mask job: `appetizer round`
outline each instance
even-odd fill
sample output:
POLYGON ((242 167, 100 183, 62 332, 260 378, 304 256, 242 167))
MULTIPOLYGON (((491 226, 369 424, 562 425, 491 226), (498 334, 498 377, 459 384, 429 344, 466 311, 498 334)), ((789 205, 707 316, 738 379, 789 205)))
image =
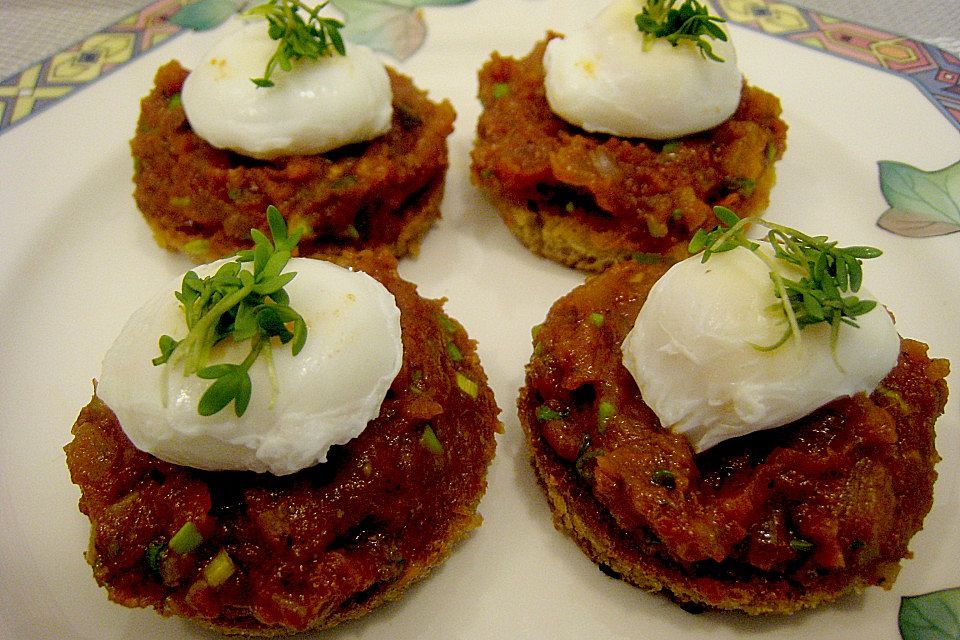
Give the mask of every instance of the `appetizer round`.
POLYGON ((931 504, 937 456, 933 427, 946 402, 948 361, 928 358, 926 344, 901 338, 898 362, 872 393, 842 397, 785 426, 729 439, 697 455, 687 437, 665 428, 641 396, 633 376, 622 364, 621 346, 654 284, 667 267, 625 261, 598 275, 556 302, 534 336, 535 347, 518 400, 519 416, 529 443, 533 466, 551 507, 556 527, 567 533, 606 572, 644 589, 665 592, 680 603, 697 608, 739 610, 752 614, 795 612, 874 585, 890 589, 931 504))
POLYGON ((476 508, 486 488, 486 471, 494 454, 499 412, 472 342, 459 324, 444 314, 441 302, 420 298, 414 286, 396 275, 396 259, 385 252, 362 252, 343 263, 374 277, 396 298, 402 332, 403 362, 376 416, 356 438, 328 450, 325 462, 285 476, 241 471, 205 471, 166 462, 133 447, 112 410, 95 394, 73 425, 73 439, 65 448, 71 479, 81 488, 80 510, 90 518, 92 530, 87 559, 99 584, 107 589, 110 599, 129 607, 153 607, 163 615, 178 615, 222 632, 266 636, 329 627, 363 614, 393 598, 448 556, 454 544, 482 522, 476 508))
POLYGON ((212 146, 192 130, 179 98, 188 72, 175 60, 158 69, 153 90, 142 101, 138 127, 131 144, 134 165, 135 201, 161 247, 184 252, 198 263, 212 260, 249 246, 249 229, 263 228, 263 211, 271 203, 283 211, 291 230, 302 230, 301 256, 334 256, 345 250, 387 248, 397 257, 416 253, 423 237, 439 217, 448 160, 446 138, 452 131, 455 113, 448 101, 433 103, 408 77, 388 68, 393 110, 391 126, 386 133, 371 140, 312 155, 285 155, 264 161, 212 146))
POLYGON ((574 268, 595 272, 636 254, 669 254, 689 240, 696 230, 717 224, 711 207, 722 204, 745 214, 758 213, 766 208, 775 178, 774 164, 785 151, 787 126, 780 118, 779 99, 744 82, 736 112, 722 123, 705 131, 662 140, 592 133, 559 117, 552 111, 545 92, 544 53, 550 41, 563 37, 551 32, 522 60, 494 54, 479 73, 479 96, 482 106, 472 158, 472 180, 491 199, 507 226, 532 252, 574 268))

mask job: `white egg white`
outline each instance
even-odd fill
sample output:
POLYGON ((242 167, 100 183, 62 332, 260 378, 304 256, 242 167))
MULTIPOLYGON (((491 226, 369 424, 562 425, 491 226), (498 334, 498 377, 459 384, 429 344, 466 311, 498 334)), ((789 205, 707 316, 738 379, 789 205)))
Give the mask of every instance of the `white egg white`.
POLYGON ((646 46, 634 18, 643 6, 635 0, 616 0, 581 29, 549 42, 544 57, 546 96, 552 111, 565 120, 590 132, 607 133, 619 136, 667 140, 710 129, 730 117, 738 106, 742 87, 742 76, 737 66, 736 53, 731 41, 709 40, 714 52, 723 62, 705 59, 693 43, 685 42, 675 46, 660 37, 646 46))
POLYGON ((367 47, 346 43, 346 55, 328 55, 315 60, 303 59, 294 62, 292 71, 277 70, 270 77, 276 86, 265 88, 256 86, 250 79, 261 77, 278 44, 268 36, 265 21, 257 20, 235 31, 216 44, 190 73, 183 86, 181 100, 190 125, 199 136, 214 146, 259 159, 270 159, 285 155, 319 154, 348 144, 370 140, 390 130, 392 115, 392 92, 387 71, 378 57, 367 47))
MULTIPOLYGON (((382 401, 401 366, 403 354, 398 308, 392 295, 375 278, 319 260, 293 258, 286 270, 298 273, 286 287, 293 308, 303 315, 309 330, 305 347, 294 357, 288 344, 271 349, 277 391, 273 393, 267 359, 262 353, 250 371, 254 391, 244 416, 237 418, 232 404, 213 416, 198 415, 197 403, 212 381, 183 375, 182 363, 154 366, 150 360, 159 354, 158 339, 164 333, 180 340, 187 332, 182 309, 173 292, 181 287, 179 277, 132 315, 104 359, 96 393, 117 414, 121 427, 136 447, 168 462, 208 470, 245 470, 285 475, 324 461, 330 447, 354 439, 379 414, 382 401)), ((210 364, 223 362, 240 363, 249 351, 249 343, 235 343, 228 338, 214 349, 210 364)), ((213 274, 224 260, 193 269, 202 277, 213 274)))
MULTIPOLYGON (((772 308, 777 302, 767 264, 748 249, 740 248, 711 256, 705 264, 698 255, 675 265, 654 285, 632 329, 622 344, 623 362, 638 384, 644 402, 654 410, 663 425, 687 436, 698 453, 726 439, 788 424, 837 398, 874 390, 898 360, 900 340, 889 313, 880 305, 856 319, 859 329, 843 324, 833 351, 830 327, 824 323, 803 328, 799 342, 791 341, 772 351, 759 351, 754 345, 773 345, 786 329, 783 313, 772 308)), ((857 295, 862 299, 875 299, 862 287, 857 295)), ((796 278, 785 266, 784 273, 796 278)))

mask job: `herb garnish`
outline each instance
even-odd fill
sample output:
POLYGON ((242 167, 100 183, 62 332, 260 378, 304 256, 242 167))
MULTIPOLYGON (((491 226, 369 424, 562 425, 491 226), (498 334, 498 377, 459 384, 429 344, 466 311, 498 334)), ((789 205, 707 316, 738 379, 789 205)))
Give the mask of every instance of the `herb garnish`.
POLYGON ((278 66, 285 71, 292 70, 292 61, 304 58, 315 60, 323 56, 332 56, 334 52, 340 55, 346 55, 344 43, 339 30, 345 25, 337 19, 319 16, 318 12, 329 3, 323 2, 312 9, 298 0, 271 0, 243 12, 248 16, 261 16, 269 22, 268 32, 271 39, 279 41, 277 49, 268 62, 263 77, 250 79, 259 87, 271 87, 275 85, 269 78, 278 66), (301 9, 308 13, 306 22, 297 11, 301 9))
POLYGON ((161 355, 151 361, 155 365, 183 363, 184 374, 215 380, 198 402, 198 414, 206 416, 215 414, 232 401, 236 416, 243 416, 253 391, 249 370, 261 353, 267 357, 273 379, 272 356, 269 347, 272 338, 277 337, 282 344, 291 343, 293 356, 298 354, 306 341, 307 327, 301 315, 289 306, 289 296, 283 288, 294 278, 296 272, 281 273, 300 239, 301 232, 288 235, 286 223, 277 209, 271 205, 266 214, 273 242, 257 229, 251 231, 254 248, 238 252, 234 261, 224 263, 214 275, 202 279, 193 271, 187 271, 182 281, 181 291, 174 293, 182 306, 188 330, 186 337, 178 341, 168 335, 161 336, 159 343, 161 355), (240 364, 225 363, 207 366, 212 347, 228 337, 237 343, 251 341, 250 352, 240 364), (253 272, 241 268, 245 262, 253 262, 253 272))
POLYGON ((798 553, 810 553, 815 547, 814 542, 799 538, 794 538, 789 541, 789 547, 794 551, 798 553))
POLYGON ((718 62, 724 61, 713 52, 711 45, 703 36, 723 41, 727 41, 727 35, 716 23, 726 22, 721 18, 710 15, 708 7, 695 0, 686 0, 678 8, 674 8, 678 0, 646 0, 642 12, 635 15, 635 21, 644 39, 644 44, 646 48, 657 38, 664 38, 674 46, 683 41, 691 42, 698 47, 702 56, 718 62))
POLYGON ((841 324, 859 327, 853 319, 876 308, 877 302, 873 300, 862 300, 854 295, 843 295, 847 292, 856 293, 862 284, 862 260, 876 258, 883 253, 878 249, 866 246, 839 247, 825 236, 810 236, 794 229, 756 217, 739 218, 732 210, 717 205, 713 210, 721 224, 709 232, 699 229, 690 242, 687 250, 692 254, 703 252, 702 262, 706 262, 712 255, 741 247, 749 249, 768 265, 777 298, 789 325, 782 336, 774 345, 756 347, 765 351, 776 349, 792 336, 799 341, 801 328, 823 322, 829 323, 832 330, 832 343, 835 347, 841 324), (746 228, 752 224, 770 229, 764 239, 773 248, 773 256, 759 249, 760 245, 746 237, 746 228), (778 269, 776 260, 795 266, 801 273, 801 278, 794 280, 783 276, 778 269))

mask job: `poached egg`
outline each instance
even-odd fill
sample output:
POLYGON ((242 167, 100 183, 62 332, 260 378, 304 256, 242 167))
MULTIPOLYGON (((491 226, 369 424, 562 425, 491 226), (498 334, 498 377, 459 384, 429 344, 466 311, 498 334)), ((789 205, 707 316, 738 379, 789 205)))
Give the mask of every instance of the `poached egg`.
MULTIPOLYGON (((114 411, 125 433, 137 448, 171 463, 207 470, 245 470, 285 475, 325 461, 329 447, 354 439, 379 412, 382 402, 403 360, 399 310, 391 293, 373 277, 320 260, 292 257, 285 271, 296 271, 296 277, 285 287, 293 307, 303 316, 308 328, 307 342, 297 356, 292 356, 289 344, 271 349, 277 391, 273 392, 267 357, 262 352, 250 370, 253 390, 249 406, 241 418, 235 415, 232 404, 210 417, 198 414, 198 401, 213 381, 184 375, 182 362, 154 366, 150 360, 158 355, 157 339, 164 333, 180 340, 187 332, 183 309, 172 292, 179 290, 182 277, 172 282, 133 314, 104 358, 96 394, 114 411)), ((238 344, 228 337, 213 348, 209 364, 240 363, 249 352, 249 341, 238 344)), ((192 269, 202 278, 214 274, 226 259, 192 269)))
POLYGON ((271 75, 274 87, 257 87, 250 79, 261 76, 278 43, 268 36, 265 20, 258 20, 242 27, 218 42, 189 74, 182 89, 181 100, 190 125, 197 134, 212 145, 258 159, 270 159, 285 155, 319 154, 345 145, 370 140, 390 130, 392 115, 392 91, 388 74, 383 64, 373 51, 361 45, 345 43, 346 55, 337 54, 294 61, 291 72, 279 70, 271 75))
POLYGON ((660 37, 646 45, 634 19, 642 8, 642 3, 635 0, 616 0, 581 29, 548 43, 544 57, 546 97, 552 111, 565 120, 591 132, 663 140, 672 139, 712 128, 730 117, 738 106, 742 87, 742 76, 737 66, 736 53, 731 41, 709 40, 714 52, 723 63, 704 58, 694 44, 682 41, 677 47, 660 37))
MULTIPOLYGON (((749 249, 741 248, 715 254, 705 264, 698 255, 676 264, 654 285, 622 347, 623 362, 637 383, 644 401, 658 415, 662 425, 686 436, 698 453, 727 439, 787 424, 837 398, 872 391, 897 363, 901 342, 891 318, 881 304, 854 319, 859 328, 841 324, 834 351, 829 324, 822 323, 803 328, 799 342, 793 338, 772 351, 760 351, 754 345, 773 345, 782 335, 786 325, 766 264, 749 249)), ((795 268, 778 260, 786 277, 797 278, 795 268)), ((875 299, 862 288, 857 294, 860 299, 875 299)))

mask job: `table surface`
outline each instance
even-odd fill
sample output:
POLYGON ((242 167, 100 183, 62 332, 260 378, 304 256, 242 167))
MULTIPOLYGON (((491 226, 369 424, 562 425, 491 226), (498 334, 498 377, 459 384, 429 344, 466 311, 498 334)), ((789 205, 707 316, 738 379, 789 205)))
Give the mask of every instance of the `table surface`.
MULTIPOLYGON (((58 52, 84 37, 151 3, 145 0, 0 0, 0 81, 34 63, 58 52)), ((934 44, 960 56, 960 0, 792 0, 790 4, 934 44)))

